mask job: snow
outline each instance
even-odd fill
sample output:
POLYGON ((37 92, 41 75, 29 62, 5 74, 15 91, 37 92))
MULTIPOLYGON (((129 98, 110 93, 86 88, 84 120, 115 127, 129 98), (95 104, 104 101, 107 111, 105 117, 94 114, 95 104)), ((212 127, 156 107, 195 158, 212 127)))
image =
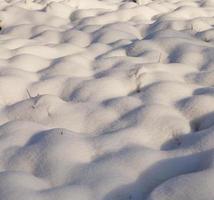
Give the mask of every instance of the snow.
POLYGON ((143 200, 209 200, 214 199, 213 185, 214 181, 214 158, 213 154, 214 142, 214 0, 139 0, 135 1, 112 0, 1 0, 0 5, 0 95, 0 200, 143 200))

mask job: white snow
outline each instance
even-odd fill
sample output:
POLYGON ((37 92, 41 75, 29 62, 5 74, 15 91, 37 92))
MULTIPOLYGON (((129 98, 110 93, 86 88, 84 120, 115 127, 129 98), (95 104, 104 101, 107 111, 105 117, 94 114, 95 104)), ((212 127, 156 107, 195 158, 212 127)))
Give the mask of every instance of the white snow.
POLYGON ((214 200, 213 184, 214 178, 214 0, 137 0, 136 2, 127 0, 0 0, 0 7, 0 89, 0 200, 204 200, 214 200))

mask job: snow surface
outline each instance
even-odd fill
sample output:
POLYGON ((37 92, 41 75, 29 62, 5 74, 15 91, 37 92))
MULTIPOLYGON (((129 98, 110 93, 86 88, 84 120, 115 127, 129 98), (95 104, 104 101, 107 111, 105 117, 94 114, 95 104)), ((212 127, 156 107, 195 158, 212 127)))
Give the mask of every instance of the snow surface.
POLYGON ((214 182, 214 0, 143 0, 138 3, 122 0, 0 0, 0 17, 2 29, 0 33, 0 200, 214 200, 213 186, 214 182))

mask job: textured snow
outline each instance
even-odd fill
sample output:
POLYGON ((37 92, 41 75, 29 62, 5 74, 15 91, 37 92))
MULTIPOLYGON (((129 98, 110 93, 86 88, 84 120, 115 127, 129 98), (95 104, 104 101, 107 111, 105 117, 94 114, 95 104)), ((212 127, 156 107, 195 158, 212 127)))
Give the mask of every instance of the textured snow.
POLYGON ((214 118, 214 0, 140 0, 136 2, 119 0, 0 0, 0 17, 2 30, 0 32, 0 200, 148 200, 210 200, 214 199, 214 118))

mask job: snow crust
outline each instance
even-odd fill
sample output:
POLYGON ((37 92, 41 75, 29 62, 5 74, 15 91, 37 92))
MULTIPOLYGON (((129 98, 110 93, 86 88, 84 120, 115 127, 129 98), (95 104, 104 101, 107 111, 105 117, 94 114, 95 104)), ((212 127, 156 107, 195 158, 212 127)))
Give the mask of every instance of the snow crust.
POLYGON ((0 200, 150 200, 214 200, 213 184, 214 180, 214 39, 214 0, 146 0, 134 2, 121 0, 0 0, 0 17, 2 29, 0 33, 0 200))

